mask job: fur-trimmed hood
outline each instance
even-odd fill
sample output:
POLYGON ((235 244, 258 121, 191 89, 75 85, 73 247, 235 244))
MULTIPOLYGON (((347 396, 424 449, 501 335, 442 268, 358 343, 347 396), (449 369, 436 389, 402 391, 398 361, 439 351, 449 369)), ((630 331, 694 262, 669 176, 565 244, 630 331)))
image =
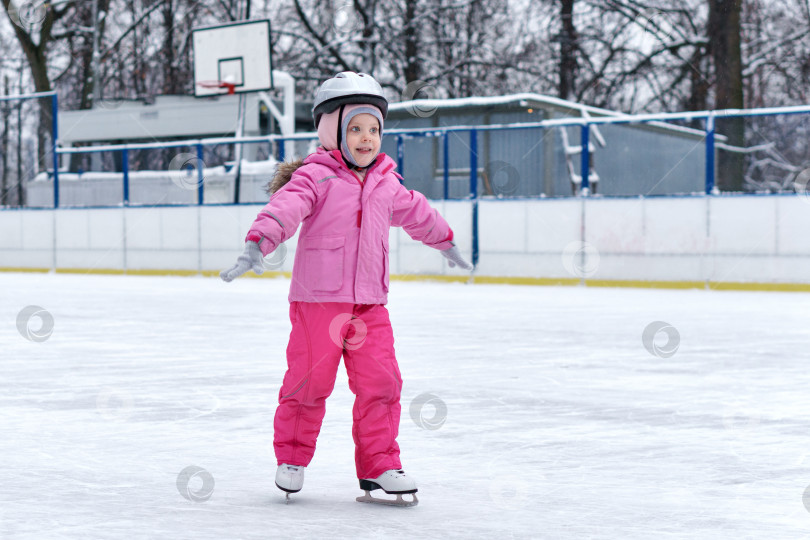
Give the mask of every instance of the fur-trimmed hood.
POLYGON ((265 189, 268 194, 271 195, 283 187, 291 178, 294 172, 304 164, 304 158, 289 162, 280 162, 277 166, 273 177, 267 185, 265 189))

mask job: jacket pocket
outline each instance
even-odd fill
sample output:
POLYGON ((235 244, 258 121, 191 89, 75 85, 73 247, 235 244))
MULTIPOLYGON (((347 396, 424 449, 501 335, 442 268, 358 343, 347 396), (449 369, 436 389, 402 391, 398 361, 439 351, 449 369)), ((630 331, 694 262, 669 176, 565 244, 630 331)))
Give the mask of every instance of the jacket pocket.
POLYGON ((382 283, 384 292, 388 294, 389 288, 389 247, 384 238, 382 241, 383 263, 383 278, 382 283))
POLYGON ((337 291, 343 286, 344 260, 344 248, 345 238, 341 236, 322 237, 308 238, 304 247, 304 261, 306 281, 305 286, 318 291, 337 291))

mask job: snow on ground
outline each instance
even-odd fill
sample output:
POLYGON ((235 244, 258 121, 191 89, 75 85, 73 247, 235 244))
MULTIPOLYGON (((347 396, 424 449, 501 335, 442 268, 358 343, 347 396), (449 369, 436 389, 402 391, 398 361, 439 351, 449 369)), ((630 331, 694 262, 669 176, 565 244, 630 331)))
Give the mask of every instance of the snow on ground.
POLYGON ((272 418, 283 373, 288 330, 286 280, 240 279, 229 285, 212 278, 0 273, 0 539, 38 539, 427 538, 807 538, 810 518, 802 497, 810 482, 810 372, 808 294, 538 287, 394 282, 389 303, 404 382, 400 441, 405 469, 419 482, 420 506, 405 509, 358 504, 351 435, 351 397, 343 369, 328 408, 316 456, 306 474, 305 487, 288 506, 273 484, 272 418), (657 320, 670 325, 651 337, 641 336, 657 320), (31 304, 47 311, 24 322, 31 304))

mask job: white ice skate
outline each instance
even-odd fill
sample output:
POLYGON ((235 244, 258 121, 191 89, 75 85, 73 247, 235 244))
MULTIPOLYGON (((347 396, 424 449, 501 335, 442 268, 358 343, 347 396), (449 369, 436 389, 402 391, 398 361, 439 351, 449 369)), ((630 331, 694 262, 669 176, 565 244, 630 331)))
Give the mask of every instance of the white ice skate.
POLYGON ((412 478, 408 477, 403 470, 396 470, 392 469, 385 472, 375 479, 360 479, 360 488, 365 490, 365 495, 357 498, 357 502, 364 502, 397 506, 416 506, 419 502, 416 495, 417 490, 415 482, 412 478), (396 499, 387 499, 372 497, 370 492, 377 489, 381 489, 388 494, 392 495, 396 495, 396 499), (404 500, 402 494, 412 494, 412 500, 404 500))
POLYGON ((277 487, 286 492, 286 499, 288 503, 290 493, 297 493, 302 489, 304 478, 305 467, 285 464, 280 464, 277 470, 275 481, 277 487))

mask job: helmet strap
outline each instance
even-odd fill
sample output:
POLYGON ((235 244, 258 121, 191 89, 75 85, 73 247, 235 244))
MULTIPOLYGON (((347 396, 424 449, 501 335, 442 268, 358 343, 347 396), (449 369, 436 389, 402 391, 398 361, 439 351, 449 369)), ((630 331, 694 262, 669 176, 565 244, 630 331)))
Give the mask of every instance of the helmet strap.
POLYGON ((366 166, 362 166, 356 165, 348 161, 341 151, 341 157, 348 168, 351 170, 361 171, 365 169, 366 170, 373 166, 376 162, 379 154, 366 166))
POLYGON ((345 107, 345 104, 340 106, 337 125, 337 147, 339 150, 342 146, 342 120, 345 107))

